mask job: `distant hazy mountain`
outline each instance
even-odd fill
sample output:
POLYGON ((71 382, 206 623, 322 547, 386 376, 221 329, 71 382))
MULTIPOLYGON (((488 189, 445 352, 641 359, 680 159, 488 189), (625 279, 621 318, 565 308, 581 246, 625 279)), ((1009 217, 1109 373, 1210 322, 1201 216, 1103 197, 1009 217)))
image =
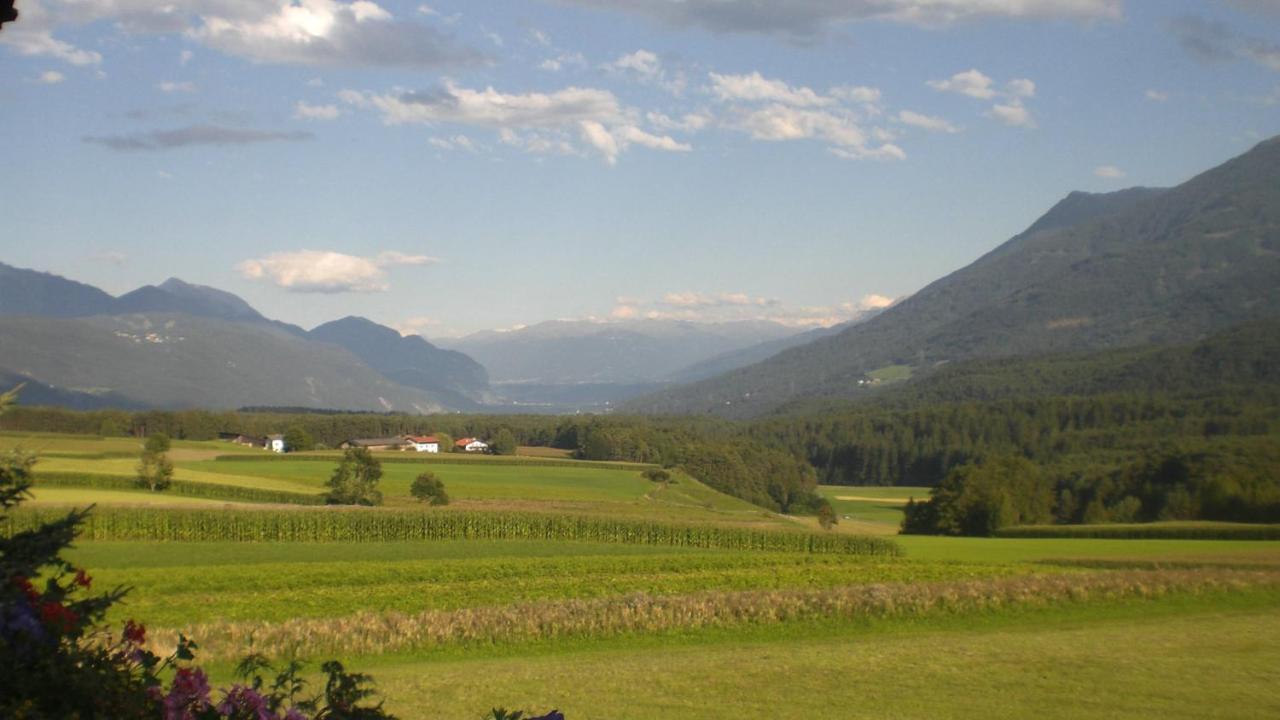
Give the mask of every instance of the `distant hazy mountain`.
POLYGON ((22 400, 25 404, 50 403, 78 407, 189 407, 286 406, 419 412, 473 408, 491 398, 484 368, 461 353, 436 348, 420 338, 402 338, 394 330, 354 317, 323 325, 310 334, 296 326, 266 318, 235 294, 171 278, 157 286, 148 285, 116 298, 96 288, 49 274, 0 265, 0 388, 27 381, 22 400))
POLYGON ((486 331, 457 339, 438 339, 436 344, 461 351, 474 358, 488 369, 491 380, 501 383, 563 384, 598 383, 637 384, 663 381, 672 374, 696 363, 724 353, 795 334, 795 330, 777 323, 761 321, 710 323, 647 319, 605 323, 581 321, 552 321, 509 332, 486 331))
POLYGON ((64 319, 12 316, 0 317, 0 368, 67 392, 104 397, 114 397, 133 405, 169 408, 232 408, 249 405, 420 412, 438 411, 449 407, 433 394, 394 383, 344 349, 328 344, 309 341, 267 324, 239 322, 179 314, 138 314, 64 319))
POLYGON ((416 335, 403 337, 396 331, 363 318, 350 316, 315 327, 308 335, 311 339, 344 348, 390 379, 402 385, 432 392, 448 398, 452 407, 465 407, 491 399, 488 376, 484 367, 463 353, 439 348, 416 335))
POLYGON ((1191 342, 1233 325, 1280 312, 1280 140, 1276 139, 1170 190, 1136 189, 1103 195, 1072 193, 1027 230, 968 266, 937 281, 873 319, 759 363, 714 378, 631 401, 626 409, 651 412, 704 413, 744 416, 761 414, 800 397, 854 397, 867 373, 889 365, 907 365, 926 375, 941 363, 962 360, 1191 342))
POLYGON ((0 315, 32 315, 56 317, 75 317, 111 313, 116 299, 98 288, 50 274, 27 269, 23 269, 0 263, 0 315))

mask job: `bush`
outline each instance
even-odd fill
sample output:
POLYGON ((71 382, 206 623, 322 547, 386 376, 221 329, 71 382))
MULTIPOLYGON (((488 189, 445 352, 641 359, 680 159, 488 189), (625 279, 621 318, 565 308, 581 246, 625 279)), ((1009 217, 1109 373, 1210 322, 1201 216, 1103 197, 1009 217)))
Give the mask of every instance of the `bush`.
POLYGON ((156 433, 147 438, 137 469, 137 485, 148 489, 154 492, 166 490, 171 485, 174 469, 172 462, 168 459, 166 454, 170 448, 170 441, 167 435, 156 433))
POLYGON ((670 472, 664 469, 656 468, 648 468, 641 473, 644 478, 653 482, 667 483, 671 481, 671 476, 670 472))
POLYGON ((358 505, 373 506, 382 504, 382 494, 376 488, 382 474, 381 465, 367 448, 353 448, 345 451, 342 459, 327 483, 330 490, 326 497, 326 503, 338 505, 358 505))
POLYGON ((411 486, 411 495, 420 501, 435 506, 440 506, 449 504, 449 498, 445 490, 443 482, 432 472, 426 471, 416 477, 411 486))

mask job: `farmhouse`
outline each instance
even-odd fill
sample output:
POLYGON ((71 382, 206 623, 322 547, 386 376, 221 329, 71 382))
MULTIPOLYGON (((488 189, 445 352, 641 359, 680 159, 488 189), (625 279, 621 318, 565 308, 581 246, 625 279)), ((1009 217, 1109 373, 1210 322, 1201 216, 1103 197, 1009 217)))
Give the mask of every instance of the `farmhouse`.
POLYGON ((461 438, 455 442, 455 448, 467 452, 487 452, 489 448, 488 444, 476 438, 461 438))
POLYGON ((403 438, 410 445, 405 449, 412 449, 418 452, 439 453, 439 442, 437 438, 433 436, 416 436, 408 435, 403 438))
POLYGON ((341 449, 364 448, 372 451, 403 450, 410 444, 404 437, 385 437, 383 438, 364 438, 352 439, 345 441, 339 446, 341 449))
POLYGON ((283 434, 274 434, 267 437, 264 442, 263 447, 276 453, 284 453, 287 448, 283 434))
POLYGON ((267 446, 267 439, 265 438, 234 433, 219 433, 220 440, 231 442, 235 444, 253 447, 263 448, 267 446))

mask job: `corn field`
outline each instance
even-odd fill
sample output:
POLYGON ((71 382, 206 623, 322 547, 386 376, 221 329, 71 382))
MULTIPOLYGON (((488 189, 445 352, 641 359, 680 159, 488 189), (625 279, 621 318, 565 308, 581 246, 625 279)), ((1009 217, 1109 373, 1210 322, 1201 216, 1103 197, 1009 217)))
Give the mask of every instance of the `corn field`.
MULTIPOLYGON (((891 539, 850 535, 758 530, 712 526, 686 525, 594 517, 525 513, 494 513, 443 510, 425 511, 332 508, 318 509, 225 509, 203 510, 104 507, 95 509, 80 531, 81 539, 93 540, 293 542, 355 542, 464 539, 570 540, 696 548, 893 556, 902 555, 901 547, 891 539)), ((57 511, 45 508, 19 508, 0 522, 0 530, 9 535, 64 516, 57 511)))
MULTIPOLYGON (((1016 577, 929 583, 886 583, 811 590, 722 591, 672 596, 655 596, 641 593, 604 598, 566 600, 408 614, 363 612, 341 618, 288 620, 280 623, 245 622, 211 623, 181 630, 199 644, 203 659, 233 660, 249 646, 268 655, 369 655, 457 646, 570 638, 598 638, 635 633, 657 633, 691 629, 825 619, 862 620, 995 611, 1097 601, 1154 598, 1177 593, 1198 593, 1280 587, 1280 573, 1214 569, 1138 571, 1016 577)), ((154 650, 169 652, 177 641, 177 630, 163 630, 152 633, 154 650)))

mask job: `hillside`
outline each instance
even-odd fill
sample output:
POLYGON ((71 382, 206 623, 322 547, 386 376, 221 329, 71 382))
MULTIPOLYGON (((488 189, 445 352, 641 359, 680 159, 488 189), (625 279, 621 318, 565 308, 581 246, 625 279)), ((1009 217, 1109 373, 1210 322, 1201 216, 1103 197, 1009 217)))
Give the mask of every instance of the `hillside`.
POLYGON ((66 279, 56 275, 15 267, 0 263, 0 315, 32 315, 56 317, 76 317, 109 313, 114 309, 115 298, 96 287, 66 279))
POLYGON ((0 318, 0 368, 68 392, 113 398, 120 404, 172 408, 233 408, 250 405, 272 405, 317 408, 397 410, 407 412, 432 412, 446 408, 436 396, 391 382, 344 349, 305 340, 273 326, 175 314, 151 314, 62 319, 15 316, 0 318))
POLYGON ((1071 194, 1027 230, 966 267, 939 280, 876 317, 833 336, 779 354, 764 362, 717 377, 629 402, 626 409, 654 413, 714 413, 733 417, 758 416, 790 401, 808 397, 857 397, 869 372, 891 365, 911 366, 919 377, 946 363, 966 360, 1192 342, 1233 325, 1280 312, 1280 139, 1274 139, 1169 191, 1138 189, 1103 195, 1071 194))
POLYGON ((404 386, 427 391, 448 399, 448 404, 455 408, 470 408, 491 398, 488 375, 484 367, 463 353, 438 348, 417 335, 402 337, 398 332, 363 318, 349 317, 315 327, 307 336, 313 340, 338 346, 345 349, 388 378, 404 386))

